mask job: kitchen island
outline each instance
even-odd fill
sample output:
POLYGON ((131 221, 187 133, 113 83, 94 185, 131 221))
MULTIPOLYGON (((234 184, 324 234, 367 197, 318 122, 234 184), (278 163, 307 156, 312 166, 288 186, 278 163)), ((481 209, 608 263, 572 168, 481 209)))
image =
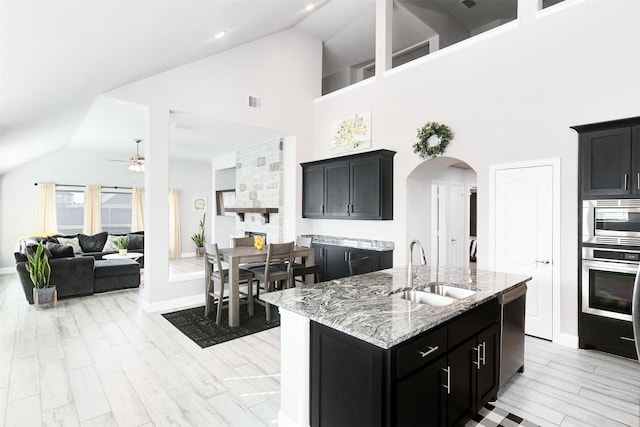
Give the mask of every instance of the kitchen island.
POLYGON ((420 289, 435 283, 475 290, 474 294, 456 299, 445 305, 414 303, 402 297, 408 288, 406 267, 392 269, 261 295, 261 299, 280 307, 281 319, 281 405, 279 416, 279 426, 362 425, 414 425, 417 418, 425 425, 430 425, 424 413, 436 420, 433 425, 454 424, 475 410, 475 402, 496 396, 498 383, 500 330, 498 296, 524 285, 529 277, 485 271, 471 273, 458 269, 433 269, 423 265, 417 269, 412 289, 420 289), (450 393, 457 388, 456 382, 463 382, 464 396, 454 400, 450 393), (474 359, 452 371, 451 365, 467 358, 474 359), (412 409, 412 402, 418 402, 419 407, 412 409), (478 373, 471 370, 475 363, 478 373))

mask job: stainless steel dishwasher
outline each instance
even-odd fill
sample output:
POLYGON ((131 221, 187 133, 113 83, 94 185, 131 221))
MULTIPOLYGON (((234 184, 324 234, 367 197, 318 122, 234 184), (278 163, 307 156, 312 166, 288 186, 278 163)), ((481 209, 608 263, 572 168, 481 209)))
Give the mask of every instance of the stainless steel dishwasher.
POLYGON ((527 286, 524 282, 523 284, 499 296, 499 301, 502 313, 501 318, 501 341, 500 388, 516 374, 524 372, 524 345, 525 323, 525 306, 527 286))

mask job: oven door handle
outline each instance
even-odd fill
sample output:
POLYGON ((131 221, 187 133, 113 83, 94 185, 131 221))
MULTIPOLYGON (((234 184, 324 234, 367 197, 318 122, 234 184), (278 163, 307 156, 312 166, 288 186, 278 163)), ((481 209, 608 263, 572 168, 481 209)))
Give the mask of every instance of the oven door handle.
POLYGON ((621 273, 636 274, 638 270, 639 263, 632 263, 610 262, 604 261, 582 260, 583 268, 590 269, 598 269, 596 270, 615 272, 621 273))

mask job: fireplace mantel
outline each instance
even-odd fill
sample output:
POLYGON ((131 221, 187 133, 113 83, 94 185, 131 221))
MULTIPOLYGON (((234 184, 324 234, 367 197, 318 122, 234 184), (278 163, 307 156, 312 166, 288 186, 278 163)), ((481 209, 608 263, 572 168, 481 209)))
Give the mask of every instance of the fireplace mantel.
POLYGON ((237 207, 235 208, 225 208, 225 211, 230 212, 234 212, 240 217, 240 221, 244 222, 244 217, 245 213, 257 213, 262 215, 265 221, 265 223, 269 223, 271 213, 278 213, 278 208, 245 208, 237 207))

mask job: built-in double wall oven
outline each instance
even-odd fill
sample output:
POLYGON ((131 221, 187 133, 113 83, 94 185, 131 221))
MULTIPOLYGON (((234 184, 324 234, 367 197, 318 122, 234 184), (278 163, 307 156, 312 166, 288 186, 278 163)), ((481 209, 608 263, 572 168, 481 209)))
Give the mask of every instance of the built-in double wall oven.
POLYGON ((632 321, 632 298, 636 274, 640 263, 640 199, 609 199, 605 200, 583 200, 582 234, 583 238, 582 257, 582 293, 581 309, 583 313, 629 321, 632 321))

